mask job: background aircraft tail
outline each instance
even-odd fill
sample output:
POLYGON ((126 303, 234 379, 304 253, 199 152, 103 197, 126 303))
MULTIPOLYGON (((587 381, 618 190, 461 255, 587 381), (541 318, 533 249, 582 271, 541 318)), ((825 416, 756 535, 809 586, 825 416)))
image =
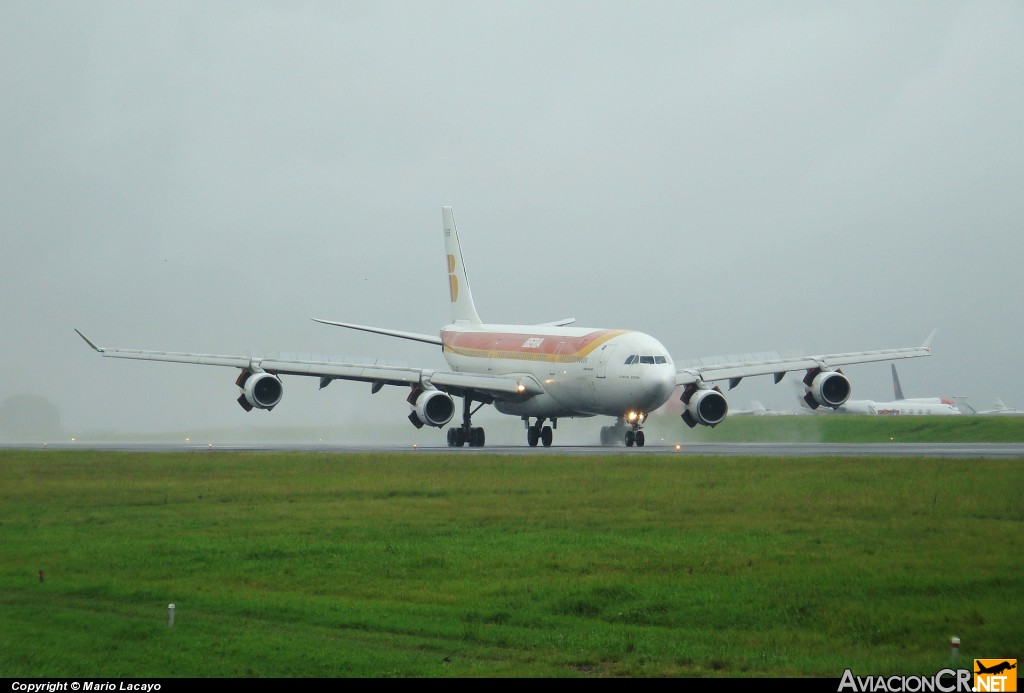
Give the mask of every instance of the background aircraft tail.
POLYGON ((476 311, 462 255, 460 244, 451 206, 443 206, 442 212, 447 269, 449 284, 453 323, 481 324, 481 319, 476 311))
POLYGON ((903 393, 898 377, 896 368, 894 364, 891 364, 893 385, 894 389, 894 398, 897 402, 905 399, 903 393))

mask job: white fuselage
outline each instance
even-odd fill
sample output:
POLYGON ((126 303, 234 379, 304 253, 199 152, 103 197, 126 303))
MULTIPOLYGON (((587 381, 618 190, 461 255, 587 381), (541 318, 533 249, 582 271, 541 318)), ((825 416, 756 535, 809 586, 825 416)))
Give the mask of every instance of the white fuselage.
POLYGON ((508 325, 473 325, 451 324, 441 331, 445 359, 454 371, 490 375, 529 375, 543 387, 543 393, 524 400, 498 399, 493 403, 499 412, 526 417, 578 417, 600 415, 623 417, 632 412, 647 414, 665 403, 675 387, 675 367, 667 349, 655 338, 640 332, 592 328, 508 325))
POLYGON ((851 400, 839 407, 837 412, 842 413, 876 415, 958 415, 962 413, 954 406, 946 403, 938 402, 903 400, 891 402, 877 402, 869 400, 851 400))

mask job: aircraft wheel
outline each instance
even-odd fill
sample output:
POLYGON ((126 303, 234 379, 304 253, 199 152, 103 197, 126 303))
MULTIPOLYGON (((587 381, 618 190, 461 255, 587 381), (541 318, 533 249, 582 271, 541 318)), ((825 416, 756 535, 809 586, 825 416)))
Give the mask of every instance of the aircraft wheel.
POLYGON ((483 427, 471 429, 471 446, 476 447, 484 447, 485 443, 485 435, 483 427))
POLYGON ((552 430, 550 426, 544 426, 542 430, 541 435, 542 442, 545 447, 550 447, 553 441, 553 434, 552 430))
POLYGON ((637 431, 635 435, 635 442, 637 447, 643 447, 645 443, 645 436, 643 431, 637 431))
POLYGON ((635 433, 631 430, 627 430, 625 434, 625 443, 627 447, 633 447, 635 440, 635 433))
POLYGON ((538 443, 539 439, 539 434, 536 427, 530 426, 527 430, 527 438, 528 444, 532 447, 536 447, 538 443))
POLYGON ((457 447, 458 433, 457 429, 453 427, 448 429, 447 434, 447 443, 449 447, 457 447))
POLYGON ((610 444, 608 427, 602 427, 600 430, 600 442, 602 446, 606 446, 610 444))

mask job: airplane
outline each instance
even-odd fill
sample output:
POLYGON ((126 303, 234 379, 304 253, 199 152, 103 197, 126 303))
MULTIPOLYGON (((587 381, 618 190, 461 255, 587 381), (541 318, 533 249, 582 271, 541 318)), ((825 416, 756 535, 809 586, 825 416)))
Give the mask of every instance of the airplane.
POLYGON ((1016 663, 1011 664, 1009 661, 1004 661, 990 667, 987 667, 979 663, 978 666, 978 670, 974 673, 981 674, 1000 674, 1008 670, 1016 668, 1016 663))
POLYGON ((894 392, 894 399, 898 402, 915 403, 944 404, 956 407, 956 403, 954 399, 949 397, 908 398, 905 398, 899 380, 895 364, 891 364, 891 368, 894 392))
POLYGON ((1015 408, 1009 407, 1003 402, 1001 398, 995 398, 993 408, 988 410, 976 410, 968 404, 962 402, 961 406, 967 409, 968 413, 980 415, 1024 415, 1024 411, 1019 410, 1015 408))
POLYGON ((623 440, 626 446, 645 446, 643 426, 648 414, 663 405, 677 387, 681 387, 682 419, 691 428, 701 425, 713 428, 725 420, 730 408, 718 382, 727 381, 731 390, 747 377, 772 375, 777 385, 788 372, 802 371, 806 405, 815 409, 821 406, 836 409, 848 401, 852 385, 840 366, 929 356, 931 336, 921 346, 830 354, 729 360, 725 358, 677 367, 667 348, 653 336, 633 330, 573 326, 574 317, 538 324, 490 324, 482 321, 475 307, 452 208, 443 206, 442 221, 451 321, 435 335, 314 318, 319 323, 419 342, 440 348, 449 368, 445 370, 311 360, 154 351, 100 347, 75 328, 87 345, 104 357, 219 366, 239 369, 237 402, 246 410, 272 410, 282 402, 284 376, 319 377, 321 390, 336 379, 371 383, 371 394, 387 385, 408 388, 409 420, 418 430, 425 426, 443 429, 456 416, 456 398, 462 398, 461 423, 446 430, 449 447, 484 447, 484 428, 472 426, 472 415, 485 405, 493 405, 498 412, 523 419, 528 446, 551 446, 559 418, 613 417, 616 423, 601 429, 601 443, 607 446, 623 440))
POLYGON ((746 410, 738 410, 730 409, 729 414, 731 416, 743 416, 747 415, 754 416, 760 416, 767 415, 771 413, 760 401, 755 400, 751 400, 751 408, 746 410))
MULTIPOLYGON (((891 363, 895 400, 888 402, 869 400, 848 400, 843 404, 834 408, 834 412, 840 414, 879 415, 959 415, 963 413, 952 398, 944 397, 914 398, 904 398, 895 366, 891 363)), ((928 340, 935 336, 934 330, 928 340)), ((801 404, 807 408, 805 403, 802 399, 801 404)))
POLYGON ((920 402, 906 401, 880 402, 869 400, 850 400, 836 409, 837 413, 846 414, 887 415, 959 415, 963 413, 953 405, 945 403, 920 402))

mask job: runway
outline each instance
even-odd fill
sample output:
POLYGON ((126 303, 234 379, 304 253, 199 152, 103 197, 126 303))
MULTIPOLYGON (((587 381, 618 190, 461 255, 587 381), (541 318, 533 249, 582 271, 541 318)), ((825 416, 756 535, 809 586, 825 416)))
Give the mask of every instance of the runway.
POLYGON ((387 453, 469 455, 541 455, 630 456, 657 455, 747 457, 909 457, 967 459, 973 458, 996 459, 1024 459, 1024 443, 893 443, 871 444, 793 443, 694 443, 669 446, 623 447, 554 445, 550 447, 506 446, 489 446, 481 448, 413 445, 385 445, 367 446, 324 444, 248 444, 244 445, 132 442, 105 443, 101 442, 63 442, 59 443, 0 444, 2 450, 83 450, 125 452, 230 452, 235 451, 258 452, 296 452, 338 454, 370 454, 387 453))

